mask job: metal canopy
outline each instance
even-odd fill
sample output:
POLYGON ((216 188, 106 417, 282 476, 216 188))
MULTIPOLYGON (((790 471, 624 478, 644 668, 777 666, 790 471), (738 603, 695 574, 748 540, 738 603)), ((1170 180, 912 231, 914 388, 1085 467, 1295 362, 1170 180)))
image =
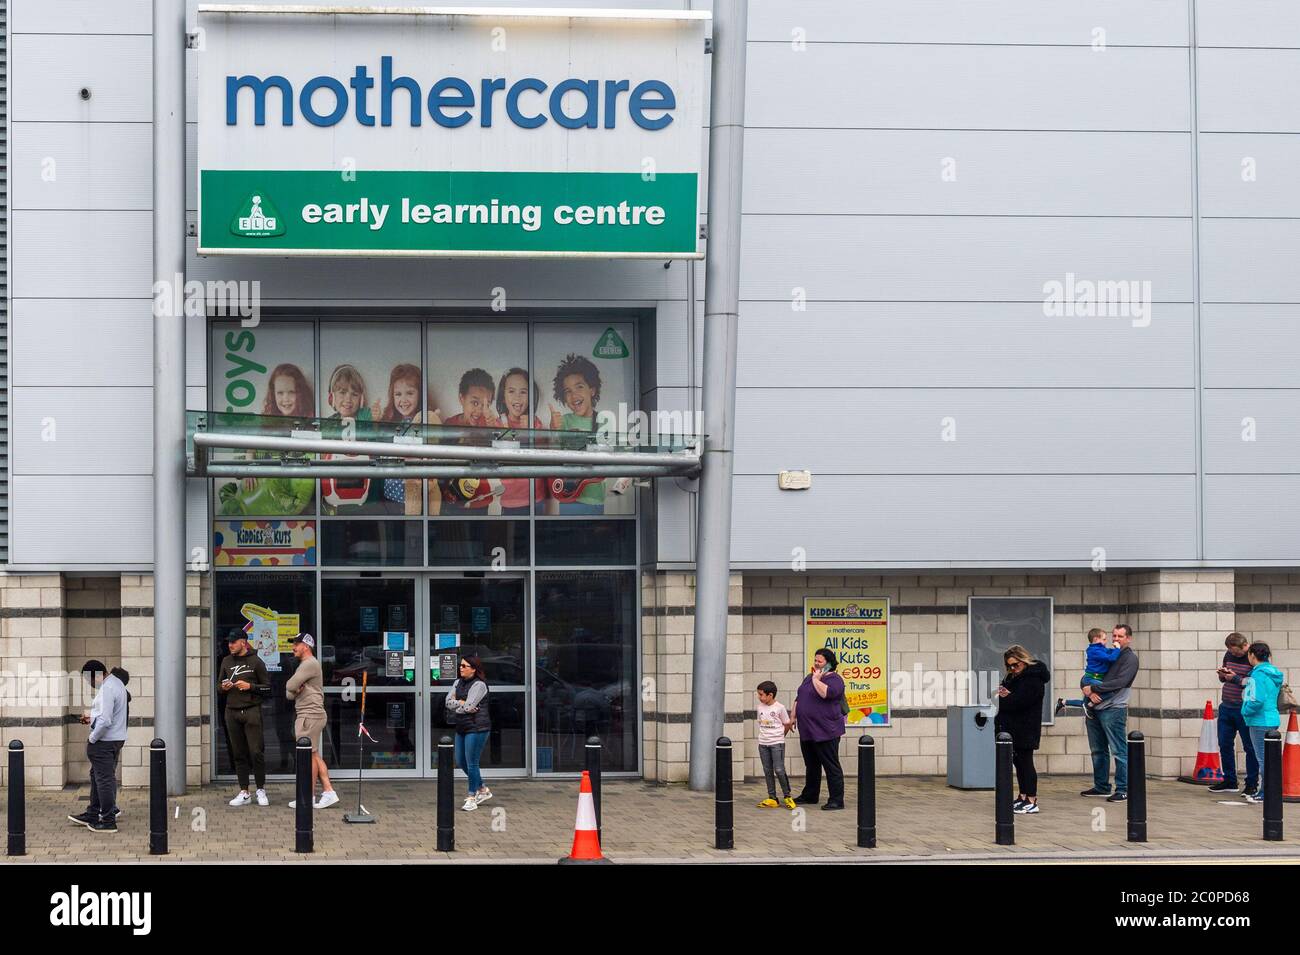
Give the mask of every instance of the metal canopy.
POLYGON ((699 438, 623 433, 530 430, 323 419, 295 419, 189 411, 187 434, 187 476, 225 478, 259 477, 292 478, 346 477, 427 478, 495 477, 500 478, 696 476, 700 468, 699 438))

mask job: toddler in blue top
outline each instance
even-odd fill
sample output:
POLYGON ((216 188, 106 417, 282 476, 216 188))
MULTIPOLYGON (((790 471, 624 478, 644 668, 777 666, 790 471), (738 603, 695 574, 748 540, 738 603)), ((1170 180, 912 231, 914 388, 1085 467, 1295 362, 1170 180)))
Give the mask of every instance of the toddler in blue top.
MULTIPOLYGON (((1089 643, 1086 653, 1084 679, 1089 685, 1096 686, 1103 682, 1104 677, 1121 652, 1121 648, 1106 646, 1107 633, 1099 628, 1094 628, 1089 631, 1087 636, 1089 643)), ((1081 699, 1058 699, 1055 710, 1058 715, 1068 706, 1092 708, 1093 704, 1089 700, 1081 699)), ((1102 701, 1112 694, 1101 694, 1102 701)))

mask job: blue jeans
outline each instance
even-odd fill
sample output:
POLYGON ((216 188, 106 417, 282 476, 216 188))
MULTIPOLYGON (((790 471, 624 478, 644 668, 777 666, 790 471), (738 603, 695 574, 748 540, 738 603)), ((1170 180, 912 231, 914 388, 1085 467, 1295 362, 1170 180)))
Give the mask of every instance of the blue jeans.
POLYGON ((1259 778, 1259 758, 1261 754, 1254 747, 1249 729, 1246 725, 1239 705, 1221 704, 1218 713, 1218 738, 1224 781, 1235 786, 1237 782, 1237 775, 1235 757, 1235 739, 1240 734, 1245 752, 1246 768, 1246 789, 1256 789, 1259 778))
POLYGON ((489 734, 487 730, 473 733, 456 734, 454 754, 455 765, 463 769, 468 777, 469 795, 473 795, 481 789, 483 784, 480 769, 481 754, 489 734))
POLYGON ((1127 794, 1127 741, 1126 737, 1127 707, 1096 710, 1092 718, 1085 720, 1092 760, 1094 789, 1110 793, 1109 764, 1112 754, 1115 762, 1115 792, 1127 794))
MULTIPOLYGON (((1250 741, 1255 751, 1257 760, 1262 761, 1265 750, 1266 735, 1268 731, 1275 728, 1270 726, 1247 726, 1250 741)), ((1262 786, 1260 794, 1262 796, 1262 786)))

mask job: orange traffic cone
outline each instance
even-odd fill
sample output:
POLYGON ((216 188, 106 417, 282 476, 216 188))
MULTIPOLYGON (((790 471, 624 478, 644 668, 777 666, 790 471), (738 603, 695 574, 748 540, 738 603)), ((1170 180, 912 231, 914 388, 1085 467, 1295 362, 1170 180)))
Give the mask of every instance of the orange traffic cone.
POLYGON ((1300 727, 1297 720, 1297 713, 1291 712, 1283 749, 1283 802, 1300 803, 1300 727))
POLYGON ((573 845, 569 856, 559 860, 561 864, 568 863, 601 863, 609 862, 602 857, 589 772, 583 771, 581 779, 573 845))
POLYGON ((1178 781, 1203 785, 1210 785, 1223 781, 1223 777, 1217 740, 1217 728, 1212 701, 1207 701, 1204 713, 1204 720, 1201 731, 1196 762, 1192 776, 1180 776, 1178 781))

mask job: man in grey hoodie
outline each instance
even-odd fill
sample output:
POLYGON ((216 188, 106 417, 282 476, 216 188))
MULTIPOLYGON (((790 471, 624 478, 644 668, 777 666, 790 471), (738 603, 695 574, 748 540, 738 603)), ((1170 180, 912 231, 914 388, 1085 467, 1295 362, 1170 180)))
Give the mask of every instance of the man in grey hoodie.
MULTIPOLYGON (((128 672, 115 666, 104 678, 93 700, 90 713, 81 717, 81 723, 91 726, 86 749, 90 764, 90 804, 87 812, 67 817, 72 821, 85 826, 95 832, 117 833, 116 780, 117 762, 127 736, 129 696, 125 687, 130 678, 128 672)), ((102 664, 95 668, 88 664, 87 669, 93 689, 96 673, 104 673, 102 664)))

